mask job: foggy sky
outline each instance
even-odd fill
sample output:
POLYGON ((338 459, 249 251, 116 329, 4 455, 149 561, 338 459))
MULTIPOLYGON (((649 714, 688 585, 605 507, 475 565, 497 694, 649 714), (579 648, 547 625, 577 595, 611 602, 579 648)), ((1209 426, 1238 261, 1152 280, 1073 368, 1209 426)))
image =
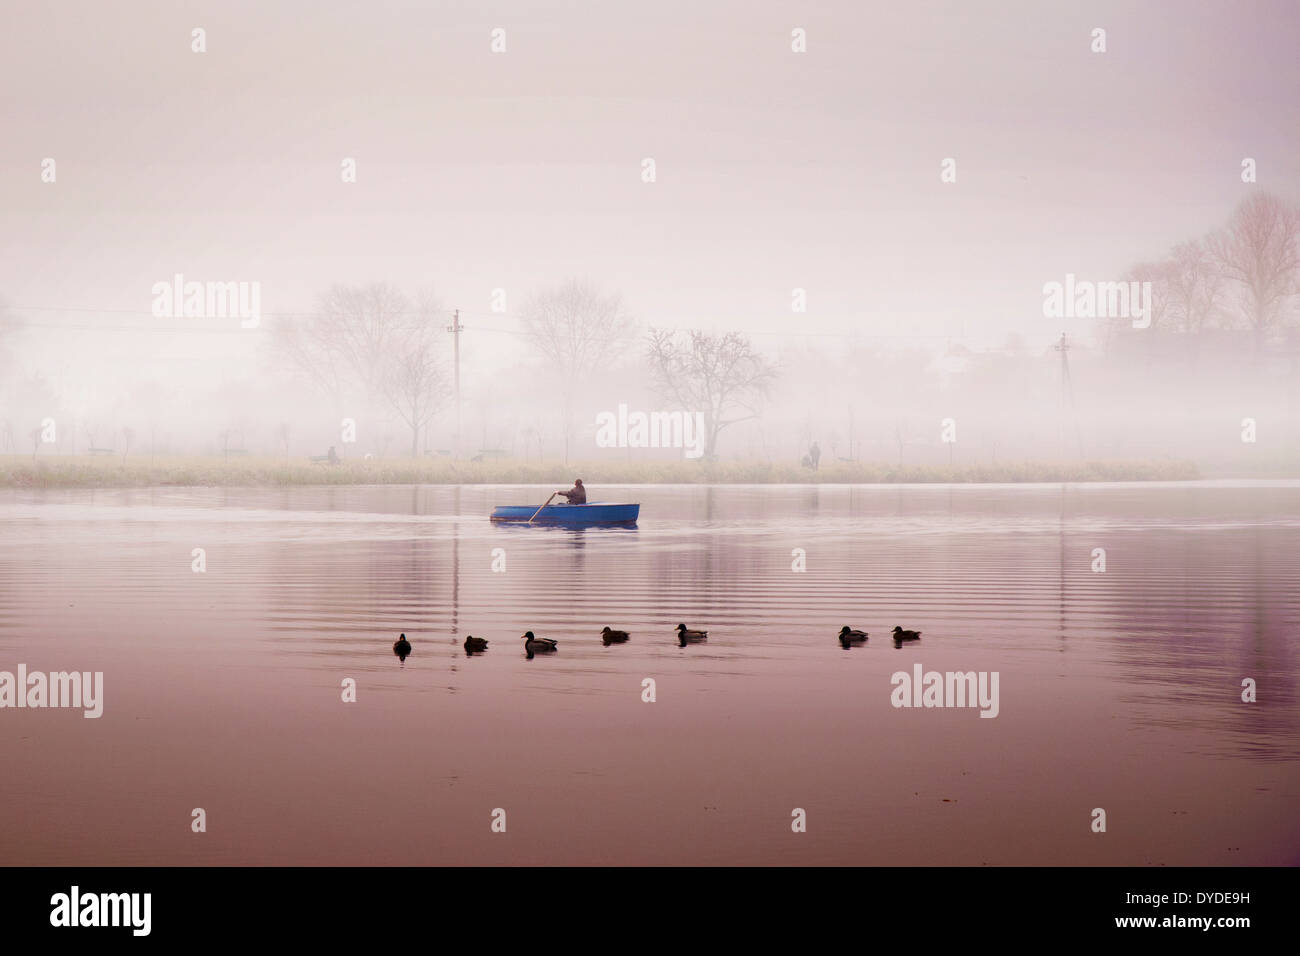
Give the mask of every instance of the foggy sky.
POLYGON ((1091 3, 1078 9, 1043 3, 552 2, 283 1, 76 3, 11 6, 0 39, 0 204, 6 211, 0 258, 0 292, 30 329, 67 328, 56 340, 27 337, 33 365, 64 378, 182 376, 222 382, 250 372, 262 343, 234 323, 150 317, 150 286, 181 271, 190 279, 261 281, 264 311, 304 312, 329 284, 392 280, 409 290, 432 286, 445 306, 462 308, 467 376, 485 376, 522 353, 515 316, 489 314, 490 290, 505 287, 512 313, 530 291, 576 274, 620 293, 643 324, 742 329, 773 350, 787 337, 997 345, 1013 329, 1041 347, 1071 325, 1042 317, 1042 284, 1070 272, 1105 280, 1221 223, 1251 188, 1298 196, 1299 8, 1288 2, 1091 3), (790 288, 808 289, 808 314, 791 315, 790 288), (1258 161, 1259 186, 1240 183, 1240 160, 1258 161), (807 29, 808 53, 790 52, 790 29, 807 29), (342 158, 358 160, 358 183, 340 183, 342 158), (940 183, 939 162, 957 159, 958 183, 940 183), (506 29, 508 53, 490 53, 491 28, 506 29), (57 159, 58 183, 40 182, 42 158, 57 159), (1107 29, 1108 52, 1089 51, 1091 29, 1107 29), (206 28, 208 52, 191 53, 190 30, 206 28), (658 182, 640 182, 641 158, 656 159, 658 182))

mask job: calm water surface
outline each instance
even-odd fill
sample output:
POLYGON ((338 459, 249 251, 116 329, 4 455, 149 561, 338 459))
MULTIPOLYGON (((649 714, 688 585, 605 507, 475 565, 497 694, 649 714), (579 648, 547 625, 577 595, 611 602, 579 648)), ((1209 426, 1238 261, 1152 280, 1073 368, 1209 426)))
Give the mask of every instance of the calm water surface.
POLYGON ((499 486, 0 492, 0 670, 103 670, 105 716, 86 721, 79 711, 0 710, 0 862, 11 864, 767 863, 782 864, 1296 864, 1300 853, 1300 482, 1049 486, 595 487, 592 499, 641 501, 638 528, 573 530, 492 526, 493 504, 541 502, 553 488, 499 486), (893 709, 889 676, 918 662, 927 670, 999 671, 1000 716, 981 720, 974 709, 893 709), (559 641, 559 653, 527 661, 518 638, 526 628, 559 641), (671 630, 680 622, 710 630, 709 643, 680 649, 671 630), (844 652, 834 637, 844 623, 870 631, 868 645, 844 652), (895 623, 925 632, 922 642, 897 649, 885 636, 895 623), (604 648, 597 633, 604 624, 632 631, 631 643, 604 648), (468 659, 460 647, 467 632, 491 640, 488 653, 468 659), (415 647, 403 665, 390 649, 401 630, 415 647), (1106 808, 1107 833, 1090 832, 1092 808, 1106 808), (192 808, 207 810, 207 833, 190 832, 192 808), (1258 682, 1258 703, 1240 702, 1244 677, 1258 682), (341 702, 341 680, 357 680, 357 703, 341 702), (807 811, 807 833, 791 832, 792 809, 807 811), (206 549, 206 574, 191 571, 192 548, 206 549), (493 809, 506 810, 506 833, 491 832, 493 809), (1106 549, 1106 573, 1092 572, 1094 548, 1106 549), (643 679, 656 681, 657 702, 642 702, 643 679), (792 572, 793 549, 805 550, 807 572, 792 572))

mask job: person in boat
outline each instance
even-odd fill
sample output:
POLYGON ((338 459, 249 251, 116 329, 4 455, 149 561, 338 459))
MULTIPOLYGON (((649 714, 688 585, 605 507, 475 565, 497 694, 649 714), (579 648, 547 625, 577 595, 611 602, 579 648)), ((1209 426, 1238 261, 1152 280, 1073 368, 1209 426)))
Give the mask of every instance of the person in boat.
POLYGON ((574 487, 568 491, 558 491, 555 493, 566 498, 568 504, 586 504, 586 492, 582 480, 579 478, 575 480, 574 487))

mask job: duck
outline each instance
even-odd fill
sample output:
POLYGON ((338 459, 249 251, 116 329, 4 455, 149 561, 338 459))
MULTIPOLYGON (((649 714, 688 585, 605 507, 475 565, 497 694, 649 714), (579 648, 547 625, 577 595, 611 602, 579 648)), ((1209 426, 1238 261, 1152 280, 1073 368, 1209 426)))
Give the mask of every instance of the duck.
POLYGON ((411 654, 412 649, 411 645, 407 640, 403 632, 393 646, 393 650, 395 654, 404 660, 405 657, 411 654))
POLYGON ((488 646, 488 640, 468 635, 465 640, 464 644, 464 648, 467 654, 471 654, 477 652, 485 651, 488 646))
POLYGON ((677 626, 679 642, 683 647, 689 642, 695 642, 707 640, 708 632, 705 630, 698 630, 688 629, 684 623, 677 626))
POLYGON ((919 640, 922 632, 902 629, 900 626, 895 626, 892 633, 893 637, 896 642, 919 640))
POLYGON ((603 643, 607 646, 613 643, 620 643, 627 642, 630 637, 628 632, 620 630, 614 630, 606 626, 601 630, 603 643))
POLYGON ((846 625, 839 632, 838 638, 841 644, 847 648, 853 643, 858 643, 865 642, 868 638, 868 633, 857 629, 853 629, 846 625))
POLYGON ((541 638, 537 638, 532 631, 528 631, 520 638, 525 641, 524 645, 527 656, 530 660, 534 657, 535 653, 544 653, 556 651, 558 646, 556 640, 541 638))

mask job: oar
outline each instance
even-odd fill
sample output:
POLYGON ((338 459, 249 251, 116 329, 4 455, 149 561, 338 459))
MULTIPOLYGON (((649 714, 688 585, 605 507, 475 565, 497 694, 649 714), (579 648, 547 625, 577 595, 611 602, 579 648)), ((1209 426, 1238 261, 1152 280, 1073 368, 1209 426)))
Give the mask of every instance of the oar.
POLYGON ((558 493, 559 492, 554 492, 547 500, 530 518, 528 523, 532 523, 533 519, 543 510, 558 493))

